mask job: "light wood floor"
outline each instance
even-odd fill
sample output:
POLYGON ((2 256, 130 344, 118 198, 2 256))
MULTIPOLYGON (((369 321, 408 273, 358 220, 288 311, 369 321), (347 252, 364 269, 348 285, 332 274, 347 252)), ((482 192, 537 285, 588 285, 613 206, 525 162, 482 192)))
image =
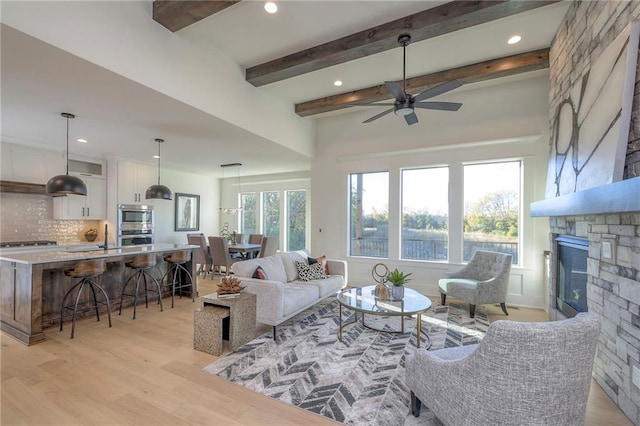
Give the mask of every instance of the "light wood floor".
MULTIPOLYGON (((203 372, 202 368, 218 358, 193 350, 193 311, 200 303, 178 298, 175 309, 170 309, 170 299, 164 299, 165 311, 161 313, 155 303, 147 309, 139 308, 136 321, 131 319, 132 309, 123 310, 123 316, 113 315, 113 327, 108 329, 106 319, 97 323, 92 317, 78 322, 74 340, 69 339, 70 325, 61 333, 55 328, 46 331, 46 341, 28 348, 5 334, 1 333, 1 425, 189 425, 196 424, 221 425, 327 425, 336 423, 324 418, 250 391, 203 372)), ((632 425, 598 385, 593 383, 587 413, 587 425, 632 425)), ((511 309, 510 319, 528 321, 547 320, 544 312, 528 309, 511 309)), ((199 279, 199 290, 202 295, 215 292, 215 281, 199 279)), ((489 307, 491 320, 505 318, 499 308, 489 307)), ((267 331, 267 326, 257 332, 267 331)))

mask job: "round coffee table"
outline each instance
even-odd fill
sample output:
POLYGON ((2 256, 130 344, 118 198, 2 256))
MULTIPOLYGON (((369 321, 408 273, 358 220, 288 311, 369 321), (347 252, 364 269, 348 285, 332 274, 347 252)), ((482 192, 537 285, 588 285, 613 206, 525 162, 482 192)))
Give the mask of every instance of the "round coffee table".
MULTIPOLYGON (((344 326, 356 323, 357 319, 358 313, 362 313, 362 325, 376 331, 390 332, 390 331, 377 329, 369 326, 365 323, 365 314, 381 316, 401 316, 401 331, 391 331, 397 333, 404 333, 404 316, 416 315, 417 319, 417 330, 416 347, 420 348, 421 324, 421 314, 431 308, 432 302, 429 298, 409 288, 404 288, 404 298, 398 301, 378 299, 374 294, 375 286, 367 286, 360 288, 351 288, 343 290, 337 294, 337 300, 339 304, 339 327, 338 338, 342 343, 342 331, 344 326), (355 311, 355 320, 345 324, 342 318, 342 307, 355 311)), ((428 343, 427 348, 431 345, 430 336, 426 335, 428 343)))

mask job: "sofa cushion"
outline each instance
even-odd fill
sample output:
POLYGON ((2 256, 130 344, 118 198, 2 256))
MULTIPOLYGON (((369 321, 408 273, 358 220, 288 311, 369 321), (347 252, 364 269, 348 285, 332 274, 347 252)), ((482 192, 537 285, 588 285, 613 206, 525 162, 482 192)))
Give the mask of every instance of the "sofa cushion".
POLYGON ((311 265, 317 263, 321 263, 325 271, 325 275, 329 275, 328 265, 326 255, 324 255, 317 258, 309 257, 307 257, 308 264, 311 265))
POLYGON ((319 288, 316 286, 310 286, 303 284, 286 284, 284 290, 284 316, 287 316, 311 304, 319 298, 319 288))
POLYGON ((232 266, 232 270, 236 276, 242 277, 251 278, 259 265, 264 271, 269 278, 269 280, 283 282, 283 283, 287 282, 287 276, 281 256, 273 255, 275 256, 268 256, 263 258, 251 259, 234 263, 232 266))
POLYGON ((319 292, 319 297, 322 298, 329 296, 339 291, 345 284, 343 276, 339 275, 331 275, 324 279, 311 280, 305 283, 305 285, 317 287, 319 292))
POLYGON ((325 273, 323 265, 319 263, 308 265, 302 262, 296 261, 296 265, 298 270, 299 281, 306 281, 318 279, 324 279, 327 277, 325 273))
POLYGON ((287 278, 285 282, 289 282, 298 280, 298 269, 295 262, 302 262, 306 264, 306 256, 298 252, 281 252, 276 255, 281 258, 286 272, 287 278))

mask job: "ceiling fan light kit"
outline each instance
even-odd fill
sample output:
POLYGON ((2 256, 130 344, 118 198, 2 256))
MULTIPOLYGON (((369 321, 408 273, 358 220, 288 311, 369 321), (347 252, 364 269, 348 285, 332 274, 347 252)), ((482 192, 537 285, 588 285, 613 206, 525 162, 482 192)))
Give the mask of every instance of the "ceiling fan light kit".
POLYGON ((66 118, 66 129, 67 133, 66 144, 66 175, 57 175, 48 180, 46 187, 46 193, 53 196, 65 196, 71 194, 87 196, 87 188, 85 183, 80 178, 69 175, 69 120, 75 118, 75 115, 68 113, 61 113, 62 117, 66 118))
POLYGON ((160 184, 160 147, 164 140, 159 138, 154 139, 158 144, 158 156, 157 154, 158 162, 158 174, 158 180, 157 184, 152 185, 146 190, 145 195, 145 199, 159 199, 172 200, 173 196, 172 191, 166 186, 160 184))
POLYGON ((411 95, 406 92, 406 47, 411 41, 411 36, 408 34, 403 34, 398 37, 398 43, 403 49, 403 74, 402 87, 397 81, 384 81, 389 92, 395 99, 394 104, 386 103, 371 103, 361 104, 359 103, 349 104, 349 106, 392 106, 392 107, 362 122, 369 123, 378 119, 393 111, 396 115, 404 117, 405 121, 410 125, 417 123, 418 119, 415 113, 415 108, 445 111, 457 111, 462 105, 461 103, 449 102, 421 102, 427 99, 434 97, 455 89, 462 85, 458 80, 452 80, 426 90, 415 96, 411 95))

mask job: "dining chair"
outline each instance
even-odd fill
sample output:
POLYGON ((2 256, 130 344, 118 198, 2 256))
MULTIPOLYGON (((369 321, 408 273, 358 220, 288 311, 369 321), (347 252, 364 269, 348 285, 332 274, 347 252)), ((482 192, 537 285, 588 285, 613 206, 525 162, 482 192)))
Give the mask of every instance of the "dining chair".
POLYGON ((279 236, 272 236, 270 237, 263 237, 262 239, 261 248, 258 257, 265 257, 273 255, 277 253, 279 241, 279 236))
POLYGON ((187 235, 188 244, 193 245, 197 245, 201 248, 194 250, 194 261, 198 266, 196 274, 202 273, 205 278, 210 271, 211 273, 212 258, 210 250, 207 245, 207 241, 205 235, 201 233, 192 234, 191 233, 187 235))
POLYGON ((222 274, 221 267, 224 266, 226 275, 230 273, 230 265, 243 259, 231 257, 229 252, 226 238, 217 236, 208 236, 212 259, 212 271, 217 270, 219 274, 222 274))
POLYGON ((250 234, 249 236, 248 243, 251 244, 262 244, 263 234, 250 234))
POLYGON ((243 234, 241 233, 236 233, 236 243, 239 244, 243 243, 243 234))

